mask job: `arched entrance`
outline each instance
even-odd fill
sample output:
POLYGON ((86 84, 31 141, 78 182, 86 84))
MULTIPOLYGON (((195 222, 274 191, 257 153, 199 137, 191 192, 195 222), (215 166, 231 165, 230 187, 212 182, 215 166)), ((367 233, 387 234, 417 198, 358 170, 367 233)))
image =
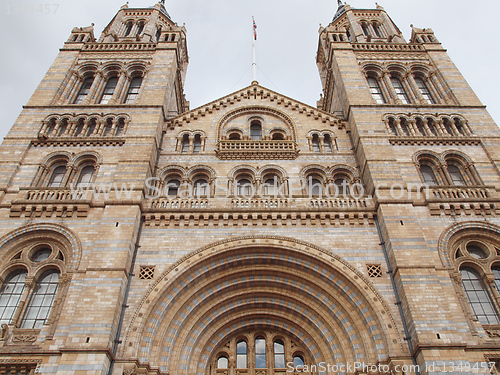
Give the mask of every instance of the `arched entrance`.
POLYGON ((388 308, 371 284, 355 269, 340 258, 312 245, 285 238, 271 237, 246 237, 222 242, 201 249, 180 260, 153 285, 145 296, 128 329, 124 344, 123 358, 137 358, 140 362, 173 374, 190 374, 205 375, 216 372, 216 363, 221 354, 226 353, 228 364, 228 374, 272 374, 279 372, 268 357, 275 352, 267 346, 265 367, 256 369, 257 339, 265 338, 265 346, 274 345, 275 341, 281 339, 285 347, 285 360, 293 359, 294 354, 301 354, 303 359, 311 364, 323 363, 337 365, 361 362, 368 364, 386 363, 390 356, 401 356, 404 352, 404 347, 388 308), (243 339, 247 342, 247 368, 237 368, 237 342, 243 339))

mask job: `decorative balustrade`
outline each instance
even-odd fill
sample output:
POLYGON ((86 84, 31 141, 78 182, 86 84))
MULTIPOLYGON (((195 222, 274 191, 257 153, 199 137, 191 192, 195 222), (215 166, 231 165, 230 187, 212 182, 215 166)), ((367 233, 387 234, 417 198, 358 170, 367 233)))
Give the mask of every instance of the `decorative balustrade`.
POLYGON ((487 188, 477 187, 457 187, 443 187, 431 188, 431 192, 429 195, 429 199, 446 200, 482 200, 489 199, 490 195, 487 188))
POLYGON ((107 51, 128 50, 153 50, 156 48, 156 44, 152 43, 88 43, 84 45, 83 50, 88 51, 107 51))
POLYGON ((316 208, 344 209, 362 209, 368 207, 367 200, 364 198, 360 199, 348 198, 335 198, 333 199, 311 199, 309 207, 316 208))
POLYGON ((275 199, 233 199, 231 202, 232 208, 247 209, 279 209, 288 207, 288 200, 279 198, 275 199))
POLYGON ((293 141, 277 140, 223 140, 218 142, 216 153, 220 159, 296 159, 298 155, 297 146, 296 142, 293 141))
POLYGON ((155 199, 151 201, 150 208, 153 209, 199 209, 208 208, 208 199, 178 199, 158 198, 160 199, 155 199))
POLYGON ((27 190, 25 198, 28 201, 59 201, 80 200, 85 199, 85 191, 73 190, 45 189, 41 190, 38 189, 34 190, 27 190))
POLYGON ((368 51, 406 51, 410 52, 419 51, 423 51, 425 50, 423 46, 416 44, 393 44, 371 43, 356 43, 352 45, 353 49, 357 50, 368 51))

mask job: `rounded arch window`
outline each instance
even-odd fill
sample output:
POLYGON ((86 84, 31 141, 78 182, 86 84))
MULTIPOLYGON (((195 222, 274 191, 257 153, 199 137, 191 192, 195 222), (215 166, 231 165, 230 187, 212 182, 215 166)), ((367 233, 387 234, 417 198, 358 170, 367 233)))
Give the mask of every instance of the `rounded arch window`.
POLYGON ((25 279, 27 275, 27 270, 17 270, 10 274, 0 290, 0 324, 9 324, 13 318, 18 305, 24 292, 25 286, 25 279))
POLYGON ((62 185, 63 180, 66 173, 66 166, 59 166, 54 169, 50 178, 48 186, 52 188, 59 187, 63 186, 62 185))
POLYGON ((346 176, 340 175, 341 176, 336 176, 334 183, 336 186, 339 194, 342 195, 346 195, 350 193, 349 182, 348 178, 346 176))
POLYGON ((423 178, 425 184, 432 185, 430 186, 438 185, 438 182, 435 174, 434 171, 431 166, 425 164, 420 166, 420 171, 423 178))
POLYGON ((193 148, 193 153, 198 153, 201 151, 202 143, 201 136, 200 134, 196 134, 194 137, 193 148))
POLYGON ((247 175, 242 175, 237 178, 237 194, 238 196, 249 197, 252 195, 253 190, 253 186, 251 177, 247 175))
POLYGON ((320 151, 320 147, 319 136, 318 134, 314 134, 312 137, 312 146, 313 152, 319 153, 320 151))
POLYGON ((448 168, 448 172, 451 178, 451 181, 453 185, 458 186, 462 186, 466 185, 464 178, 461 171, 460 170, 457 166, 448 162, 447 164, 448 168))
POLYGON ((295 355, 293 358, 293 362, 294 368, 296 368, 300 366, 304 366, 305 364, 304 358, 300 355, 295 355))
POLYGON ((310 196, 320 196, 322 195, 323 187, 322 180, 320 176, 314 174, 309 176, 307 182, 310 196))
POLYGON ((263 336, 258 336, 255 340, 255 368, 259 368, 259 369, 268 367, 267 366, 266 351, 266 340, 263 336))
POLYGON ((236 347, 236 368, 242 369, 247 368, 247 361, 248 363, 247 356, 247 343, 245 340, 241 340, 237 342, 236 347))
POLYGON ((472 242, 467 244, 466 249, 470 256, 476 259, 485 259, 488 257, 488 253, 480 244, 475 242, 472 242))
POLYGON ((271 174, 267 174, 264 178, 264 191, 263 191, 265 195, 276 195, 278 192, 278 187, 280 179, 279 178, 275 173, 269 173, 271 174))
POLYGON ((225 356, 220 356, 217 361, 217 369, 227 369, 228 367, 228 358, 225 356))
POLYGON ((384 104, 387 102, 386 101, 381 88, 377 79, 374 75, 372 75, 367 78, 368 85, 373 98, 376 102, 378 104, 384 104))
POLYGON ((462 285, 474 314, 479 321, 483 324, 500 324, 500 319, 490 296, 479 273, 472 267, 465 266, 460 269, 460 271, 462 278, 462 285))
POLYGON ((262 140, 262 125, 260 121, 258 120, 254 120, 251 122, 250 129, 250 136, 251 140, 262 140))
POLYGON ((229 132, 228 139, 231 140, 241 140, 241 134, 238 132, 234 131, 230 133, 229 132))
POLYGON ((274 132, 272 135, 272 140, 284 140, 285 138, 283 133, 281 132, 274 132))
POLYGON ((325 134, 324 137, 324 141, 325 151, 329 153, 333 152, 332 138, 331 138, 330 134, 325 134))
POLYGON ((195 197, 203 197, 208 195, 209 188, 208 183, 206 178, 202 177, 203 178, 196 178, 193 185, 194 188, 193 191, 195 197))
POLYGON ((124 35, 126 37, 130 35, 133 25, 133 23, 134 22, 131 21, 127 22, 124 35))
POLYGON ((113 95, 117 85, 118 81, 118 77, 117 76, 113 76, 109 78, 103 91, 103 93, 100 100, 100 104, 108 104, 113 95))
POLYGON ((78 179, 77 184, 79 186, 88 186, 91 182, 95 172, 95 167, 93 166, 85 166, 82 170, 78 179))
POLYGON ((188 153, 189 149, 189 142, 190 144, 189 138, 189 134, 184 134, 182 138, 181 145, 181 153, 188 153))
POLYGON ((85 98, 86 98, 89 93, 92 86, 94 80, 94 76, 90 76, 90 77, 85 78, 76 97, 74 101, 74 104, 81 104, 85 98))
POLYGON ((34 251, 30 258, 33 262, 41 262, 49 258, 52 253, 52 249, 48 246, 44 246, 34 251))
POLYGON ((274 367, 277 368, 285 368, 285 348, 283 340, 275 340, 274 343, 273 347, 274 351, 274 367))
POLYGON ((168 197, 169 196, 177 196, 179 193, 179 191, 181 183, 179 179, 177 178, 171 178, 173 179, 169 179, 166 185, 166 189, 168 197))

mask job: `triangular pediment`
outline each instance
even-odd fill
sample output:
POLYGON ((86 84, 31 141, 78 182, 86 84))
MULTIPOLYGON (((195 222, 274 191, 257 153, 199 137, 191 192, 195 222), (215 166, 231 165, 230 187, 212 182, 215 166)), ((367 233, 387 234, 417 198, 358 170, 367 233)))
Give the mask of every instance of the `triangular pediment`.
POLYGON ((179 126, 182 127, 208 114, 212 114, 216 111, 222 111, 226 112, 231 111, 231 106, 236 110, 240 110, 246 107, 253 107, 272 108, 278 111, 295 112, 313 118, 318 121, 340 129, 345 128, 345 121, 337 116, 286 96, 264 87, 258 84, 253 84, 244 88, 220 98, 194 109, 188 111, 168 120, 166 126, 172 129, 179 126))

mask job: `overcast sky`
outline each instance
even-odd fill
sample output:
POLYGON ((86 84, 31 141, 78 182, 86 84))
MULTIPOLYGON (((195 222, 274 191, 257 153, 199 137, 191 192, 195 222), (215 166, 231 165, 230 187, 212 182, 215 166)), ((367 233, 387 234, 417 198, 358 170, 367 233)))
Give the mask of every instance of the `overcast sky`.
MULTIPOLYGON (((251 62, 252 16, 254 16, 258 27, 257 57, 259 69, 259 84, 315 107, 322 90, 315 62, 319 24, 328 25, 337 9, 337 0, 166 0, 166 7, 175 23, 186 24, 190 62, 187 74, 185 93, 194 108, 249 85, 252 79, 251 62)), ((95 36, 99 35, 125 1, 121 0, 3 0, 0 13, 1 48, 0 71, 3 75, 0 93, 0 139, 4 137, 50 66, 73 27, 95 24, 95 36), (40 4, 50 14, 40 14, 40 4)), ((500 75, 498 71, 500 51, 497 33, 500 8, 500 0, 485 0, 478 2, 467 0, 379 0, 381 4, 408 40, 410 36, 410 24, 423 28, 431 27, 453 60, 495 120, 500 125, 500 75)), ((349 0, 349 4, 355 8, 375 8, 374 0, 349 0)), ((130 0, 130 8, 154 6, 154 0, 130 0)))

